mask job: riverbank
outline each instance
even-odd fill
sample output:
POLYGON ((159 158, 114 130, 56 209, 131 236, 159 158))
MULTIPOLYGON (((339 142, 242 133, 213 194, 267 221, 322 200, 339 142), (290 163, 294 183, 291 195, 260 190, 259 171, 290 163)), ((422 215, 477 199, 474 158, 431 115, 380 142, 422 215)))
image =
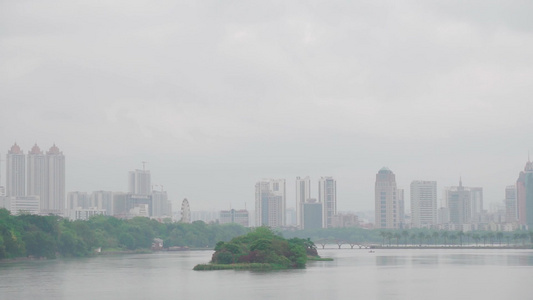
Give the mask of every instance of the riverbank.
POLYGON ((193 270, 198 271, 223 270, 271 270, 288 269, 280 265, 265 263, 239 263, 235 264, 199 264, 194 267, 193 270))
MULTIPOLYGON (((490 246, 487 245, 483 246, 428 246, 379 246, 375 245, 370 247, 370 249, 490 249, 494 250, 501 249, 532 249, 531 246, 498 246, 500 245, 490 246)), ((342 248, 345 249, 347 248, 342 248)))
POLYGON ((308 257, 307 260, 310 261, 332 261, 335 259, 331 258, 313 257, 315 256, 311 257, 308 257))

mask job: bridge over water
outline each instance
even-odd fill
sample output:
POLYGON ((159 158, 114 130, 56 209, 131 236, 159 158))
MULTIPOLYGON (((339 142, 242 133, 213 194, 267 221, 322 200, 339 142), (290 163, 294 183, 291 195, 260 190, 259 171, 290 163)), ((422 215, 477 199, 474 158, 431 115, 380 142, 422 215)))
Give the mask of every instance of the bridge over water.
POLYGON ((359 249, 366 249, 371 248, 371 244, 366 243, 362 243, 354 241, 350 241, 337 239, 321 239, 313 241, 316 245, 321 245, 323 250, 327 244, 335 244, 337 245, 339 249, 341 249, 343 245, 350 246, 352 250, 356 247, 359 249))

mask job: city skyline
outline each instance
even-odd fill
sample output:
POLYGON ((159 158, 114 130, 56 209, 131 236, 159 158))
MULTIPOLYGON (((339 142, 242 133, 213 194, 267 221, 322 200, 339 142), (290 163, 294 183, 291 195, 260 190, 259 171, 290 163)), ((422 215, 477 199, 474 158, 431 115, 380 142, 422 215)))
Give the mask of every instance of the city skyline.
MULTIPOLYGON (((65 157, 55 144, 44 154, 36 143, 26 156, 18 144, 14 143, 6 155, 6 181, 9 185, 5 188, 7 197, 2 197, 4 207, 9 207, 13 211, 25 210, 34 213, 53 213, 72 218, 86 218, 95 214, 106 214, 122 217, 140 216, 157 217, 172 216, 172 203, 162 185, 151 185, 151 173, 146 168, 144 160, 142 170, 137 169, 128 172, 128 192, 94 191, 90 194, 84 191, 68 192, 68 198, 65 198, 65 157)), ((444 186, 443 200, 437 205, 437 181, 411 181, 410 189, 411 209, 405 207, 404 189, 397 186, 395 174, 388 167, 382 167, 376 175, 374 194, 375 214, 374 220, 366 220, 361 225, 372 223, 374 228, 398 229, 415 227, 425 227, 458 230, 471 230, 480 226, 501 226, 507 230, 527 225, 532 227, 529 215, 533 206, 533 164, 528 158, 523 172, 520 170, 516 185, 505 186, 505 199, 498 203, 490 204, 491 210, 485 210, 483 187, 464 187, 460 176, 458 186, 444 186)), ((310 176, 302 178, 298 176, 295 180, 295 208, 287 207, 286 179, 264 179, 255 183, 255 227, 264 225, 274 227, 296 226, 300 228, 316 228, 317 224, 323 228, 329 228, 344 223, 354 223, 350 216, 337 215, 337 190, 336 179, 330 176, 322 176, 318 181, 318 200, 312 197, 310 176), (292 216, 286 214, 292 211, 292 216)), ((190 220, 191 214, 189 203, 186 197, 182 202, 181 211, 182 219, 190 220)), ((234 218, 230 212, 225 221, 234 218)))
MULTIPOLYGON (((253 183, 262 178, 285 178, 290 182, 298 176, 331 176, 337 179, 338 210, 372 210, 374 174, 382 165, 393 169, 397 176, 397 185, 407 191, 412 180, 437 181, 439 187, 455 185, 460 176, 472 186, 483 186, 486 203, 503 201, 505 187, 514 183, 533 145, 528 133, 532 125, 533 40, 530 2, 489 2, 480 10, 477 3, 436 2, 372 3, 347 2, 319 3, 225 3, 222 8, 212 3, 192 6, 165 0, 148 10, 156 13, 139 14, 145 3, 134 0, 127 7, 115 1, 104 6, 92 1, 61 2, 61 9, 33 0, 3 3, 0 21, 0 91, 0 154, 2 159, 15 140, 26 152, 33 144, 48 145, 57 144, 69 157, 66 172, 67 191, 128 190, 124 172, 142 168, 142 160, 151 171, 153 184, 164 185, 176 208, 185 196, 199 209, 253 206, 253 183)), ((288 196, 295 193, 292 182, 287 187, 288 196)), ((291 196, 287 205, 295 206, 291 196)))
MULTIPOLYGON (((125 192, 130 190, 130 184, 128 183, 131 179, 132 173, 145 173, 150 175, 150 170, 143 170, 137 169, 133 171, 122 171, 128 173, 128 180, 125 182, 127 187, 121 190, 116 188, 107 189, 103 188, 87 189, 84 190, 80 189, 73 190, 68 188, 68 172, 65 176, 66 178, 66 184, 67 188, 65 192, 78 191, 90 192, 95 191, 106 190, 116 192, 125 192)), ((340 206, 340 211, 370 211, 374 209, 360 205, 353 205, 361 202, 357 201, 352 201, 355 203, 351 203, 350 199, 345 199, 337 200, 340 206)), ((504 191, 507 186, 516 182, 516 178, 515 178, 509 182, 511 183, 500 183, 501 190, 495 193, 500 194, 498 200, 494 197, 489 197, 485 196, 485 204, 488 208, 489 204, 494 203, 502 203, 505 199, 505 193, 504 191)), ((226 209, 228 205, 236 205, 236 207, 244 207, 245 204, 252 207, 254 200, 252 199, 244 199, 244 201, 234 201, 232 200, 222 204, 213 208, 210 204, 208 209, 222 210, 226 209)), ((438 184, 439 188, 437 195, 438 206, 440 206, 446 197, 445 192, 446 188, 454 185, 453 179, 449 184, 438 184)), ((289 208, 297 208, 294 202, 290 200, 296 194, 296 190, 291 189, 292 185, 288 185, 287 192, 289 196, 286 207, 289 208)), ((169 192, 169 199, 172 203, 174 207, 178 207, 181 203, 179 197, 187 197, 188 195, 183 194, 176 196, 169 192)), ((1 178, 3 182, 0 181, 0 185, 5 187, 7 180, 6 172, 7 162, 1 165, 2 174, 1 178)), ((24 172, 28 179, 23 181, 25 181, 24 185, 28 185, 28 189, 30 189, 29 185, 31 181, 30 177, 31 177, 29 165, 27 167, 25 161, 24 172)), ((40 150, 35 143, 34 146, 28 151, 28 157, 34 156, 40 150)), ((309 188, 311 191, 311 195, 317 195, 310 198, 318 198, 318 190, 314 184, 310 184, 309 188)), ((403 189, 409 191, 409 185, 411 181, 417 181, 414 179, 410 181, 404 178, 403 183, 409 181, 409 184, 398 184, 398 187, 403 189)), ((407 213, 411 210, 410 201, 405 201, 405 209, 407 213)), ((172 182, 171 178, 164 179, 157 182, 172 182)), ((145 167, 145 161, 142 161, 137 163, 145 167)), ((204 210, 207 208, 203 206, 198 206, 198 209, 204 210)), ((19 144, 15 143, 9 148, 16 146, 21 148, 19 144)), ((346 192, 343 188, 339 191, 342 194, 346 192)), ((174 190, 171 188, 167 189, 168 185, 164 185, 166 190, 174 190)), ((321 174, 315 178, 322 178, 324 174, 321 174)), ((292 180, 290 178, 279 176, 280 178, 284 178, 288 180, 292 180)), ((159 184, 153 184, 152 187, 157 186, 162 186, 159 184)), ((520 171, 515 171, 514 178, 520 171)), ((409 199, 409 195, 405 195, 406 199, 409 199)), ((482 184, 481 186, 485 190, 487 189, 482 184)), ((69 167, 67 164, 66 168, 67 172, 69 167)), ((345 181, 341 177, 340 182, 345 181)), ((55 149, 55 144, 51 149, 55 149)), ((7 160, 2 159, 2 163, 7 160)), ((124 184, 123 179, 120 183, 124 184)), ((309 176, 302 179, 308 179, 309 176)), ((523 170, 522 166, 519 170, 523 170)), ((399 177, 403 177, 401 173, 399 177)), ((23 150, 18 149, 23 153, 23 150)), ((71 163, 70 158, 68 163, 71 163)), ((28 159, 28 164, 31 162, 28 159)), ((294 178, 300 177, 299 175, 294 178)), ((374 202, 373 198, 371 202, 374 202)), ((195 200, 195 204, 197 204, 195 200)))

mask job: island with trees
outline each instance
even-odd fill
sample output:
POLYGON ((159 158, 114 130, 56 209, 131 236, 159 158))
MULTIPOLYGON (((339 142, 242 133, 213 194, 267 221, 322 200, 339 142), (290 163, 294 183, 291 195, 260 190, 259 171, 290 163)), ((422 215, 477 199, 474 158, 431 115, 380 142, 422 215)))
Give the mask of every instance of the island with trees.
POLYGON ((304 268, 309 258, 316 260, 320 260, 314 243, 309 239, 294 238, 286 239, 276 233, 269 228, 265 227, 259 227, 244 235, 233 238, 230 242, 219 241, 216 245, 215 252, 210 263, 196 265, 193 270, 214 270, 237 269, 267 270, 276 269, 304 268))

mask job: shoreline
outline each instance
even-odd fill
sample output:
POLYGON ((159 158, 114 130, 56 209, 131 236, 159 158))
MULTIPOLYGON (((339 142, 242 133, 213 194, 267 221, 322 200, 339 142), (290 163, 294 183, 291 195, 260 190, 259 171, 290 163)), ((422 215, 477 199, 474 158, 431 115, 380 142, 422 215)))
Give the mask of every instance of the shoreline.
POLYGON ((524 250, 533 249, 532 246, 454 246, 395 246, 380 246, 376 245, 369 247, 365 248, 353 247, 354 248, 347 247, 343 247, 339 248, 336 244, 335 247, 321 248, 317 248, 317 250, 345 249, 352 250, 361 250, 384 249, 478 249, 482 250, 489 249, 499 250, 497 249, 506 250, 513 249, 520 250, 524 250))

